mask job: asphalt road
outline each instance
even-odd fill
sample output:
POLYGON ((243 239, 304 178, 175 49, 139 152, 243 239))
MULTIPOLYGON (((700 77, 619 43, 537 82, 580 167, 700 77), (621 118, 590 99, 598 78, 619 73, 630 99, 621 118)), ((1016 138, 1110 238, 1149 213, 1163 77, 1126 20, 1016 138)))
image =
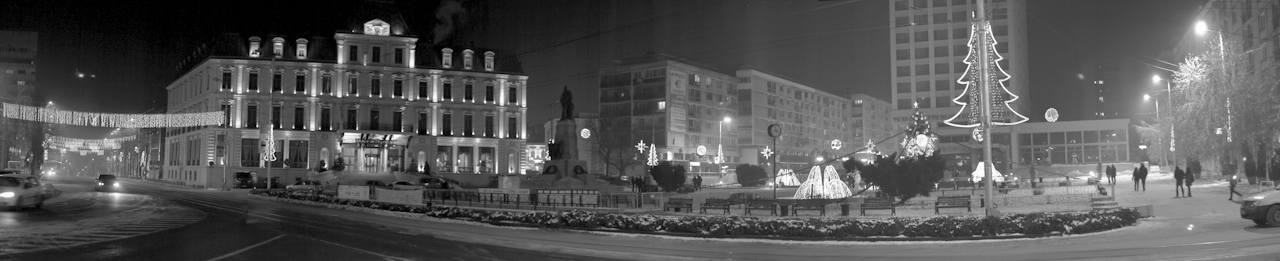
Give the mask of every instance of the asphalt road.
MULTIPOLYGON (((1042 239, 966 242, 890 243, 785 243, 750 241, 717 241, 636 236, 605 235, 593 233, 500 228, 403 218, 265 200, 245 195, 244 191, 225 192, 179 189, 126 181, 126 193, 177 202, 207 215, 192 224, 151 233, 101 242, 0 256, 0 260, 422 260, 842 260, 860 259, 959 260, 1280 260, 1280 228, 1255 227, 1249 220, 1239 219, 1235 204, 1225 200, 1225 188, 1197 188, 1195 198, 1172 198, 1172 188, 1160 182, 1150 182, 1151 188, 1144 192, 1120 190, 1120 197, 1156 203, 1157 217, 1143 220, 1139 226, 1095 234, 1042 239)), ((6 222, 0 217, 0 228, 31 221, 27 219, 6 222)), ((101 204, 98 208, 133 209, 124 205, 101 204)), ((55 206, 46 211, 60 212, 55 206)))

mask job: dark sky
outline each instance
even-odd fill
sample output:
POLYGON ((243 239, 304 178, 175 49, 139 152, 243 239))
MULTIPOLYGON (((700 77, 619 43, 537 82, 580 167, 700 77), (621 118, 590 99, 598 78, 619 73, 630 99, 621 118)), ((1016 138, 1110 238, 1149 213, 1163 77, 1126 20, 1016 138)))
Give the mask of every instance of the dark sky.
MULTIPOLYGON (((731 73, 744 65, 768 71, 840 95, 865 92, 884 99, 889 98, 888 1, 672 0, 638 1, 557 0, 535 1, 430 0, 396 2, 411 31, 422 40, 491 48, 518 55, 525 73, 531 77, 530 124, 535 124, 555 116, 552 105, 562 85, 574 90, 579 111, 597 111, 596 72, 618 58, 658 52, 686 58, 731 73), (448 18, 454 26, 442 26, 440 17, 448 18)), ((309 26, 311 31, 331 32, 344 21, 341 10, 353 1, 68 1, 0 0, 0 29, 39 31, 40 37, 38 88, 62 108, 81 111, 124 113, 138 113, 164 104, 164 87, 178 75, 175 67, 199 42, 223 32, 291 30, 309 26), (76 70, 98 76, 86 79, 74 78, 76 70)), ((1175 44, 1175 38, 1190 28, 1201 0, 1030 0, 1027 7, 1033 108, 1038 111, 1053 107, 1066 111, 1078 100, 1060 98, 1080 94, 1075 77, 1081 59, 1111 59, 1128 68, 1120 85, 1136 94, 1148 86, 1155 70, 1144 65, 1175 44)))

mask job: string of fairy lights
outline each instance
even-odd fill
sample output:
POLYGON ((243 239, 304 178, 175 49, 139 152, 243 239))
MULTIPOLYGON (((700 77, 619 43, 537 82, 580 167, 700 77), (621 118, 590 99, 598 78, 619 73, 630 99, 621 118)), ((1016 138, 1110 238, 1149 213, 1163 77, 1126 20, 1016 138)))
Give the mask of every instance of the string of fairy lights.
POLYGON ((225 115, 222 111, 190 113, 154 114, 124 114, 102 113, 70 111, 8 103, 3 103, 4 117, 23 120, 68 125, 99 127, 140 128, 165 128, 202 126, 223 124, 225 115))

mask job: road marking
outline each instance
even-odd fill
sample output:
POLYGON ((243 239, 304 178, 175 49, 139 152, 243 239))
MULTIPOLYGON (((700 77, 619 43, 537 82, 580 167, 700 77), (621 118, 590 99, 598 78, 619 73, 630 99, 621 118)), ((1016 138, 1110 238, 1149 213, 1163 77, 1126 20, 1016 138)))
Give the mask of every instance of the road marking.
POLYGON ((383 260, 413 260, 411 259, 403 258, 385 255, 380 253, 370 251, 345 245, 319 239, 315 238, 310 239, 314 240, 334 245, 341 247, 350 249, 370 254, 378 256, 383 258, 383 260))
POLYGON ((214 261, 227 258, 235 255, 249 250, 256 247, 260 246, 278 239, 283 237, 286 235, 280 235, 278 236, 259 243, 252 245, 224 255, 206 260, 209 261, 214 261))

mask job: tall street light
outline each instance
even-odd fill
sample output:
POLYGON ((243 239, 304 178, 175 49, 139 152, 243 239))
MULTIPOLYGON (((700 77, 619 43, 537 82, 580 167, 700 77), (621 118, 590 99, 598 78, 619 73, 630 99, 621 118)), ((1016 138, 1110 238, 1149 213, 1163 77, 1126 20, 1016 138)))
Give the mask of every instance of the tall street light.
POLYGON ((719 139, 717 151, 717 156, 716 160, 717 166, 724 163, 723 150, 723 131, 724 125, 731 123, 732 119, 729 117, 725 117, 719 124, 718 140, 719 139))
MULTIPOLYGON (((1163 79, 1158 75, 1153 75, 1152 78, 1153 83, 1157 84, 1162 81, 1166 84, 1166 88, 1165 92, 1168 99, 1168 105, 1172 105, 1172 100, 1171 81, 1163 79)), ((1161 123, 1169 126, 1170 131, 1170 142, 1169 146, 1171 157, 1174 152, 1174 144, 1175 140, 1173 122, 1171 121, 1167 123, 1161 123)), ((1159 101, 1157 98, 1155 101, 1156 106, 1157 118, 1159 118, 1159 101)), ((1164 162, 1163 165, 1168 166, 1168 157, 1162 157, 1164 162)), ((1144 101, 1152 98, 1149 94, 1148 94, 1144 94, 1144 101)), ((1174 163, 1176 166, 1176 157, 1174 163)))
MULTIPOLYGON (((1218 38, 1218 44, 1221 68, 1224 75, 1227 73, 1225 54, 1225 43, 1222 32, 1218 30, 1209 30, 1207 23, 1203 20, 1198 20, 1194 26, 1194 29, 1197 35, 1202 36, 1207 32, 1212 31, 1216 33, 1218 38)), ((1230 108, 1231 98, 1228 96, 1226 100, 1227 113, 1226 136, 1226 142, 1228 143, 1227 149, 1232 140, 1232 134, 1231 127, 1232 117, 1230 108)), ((1223 77, 1228 80, 1227 85, 1230 85, 1230 77, 1223 77)), ((1229 152, 1229 149, 1224 150, 1229 152)))

